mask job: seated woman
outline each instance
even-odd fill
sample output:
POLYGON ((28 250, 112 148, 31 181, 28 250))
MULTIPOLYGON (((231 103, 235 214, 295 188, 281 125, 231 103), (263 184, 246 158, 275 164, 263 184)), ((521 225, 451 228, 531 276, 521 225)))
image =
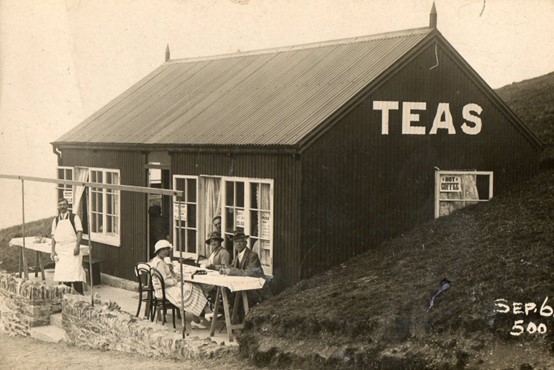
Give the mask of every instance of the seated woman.
POLYGON ((211 246, 212 250, 207 262, 206 268, 214 270, 218 270, 222 268, 225 268, 230 265, 230 255, 228 251, 222 246, 223 239, 220 233, 216 231, 209 233, 208 239, 205 242, 211 246))
MULTIPOLYGON (((172 246, 167 240, 159 240, 155 245, 154 252, 156 256, 151 260, 150 265, 160 271, 164 279, 165 285, 165 293, 166 297, 171 303, 177 307, 181 308, 181 286, 180 282, 172 272, 172 267, 165 262, 164 258, 169 257, 172 246)), ((183 290, 184 294, 184 310, 193 314, 193 320, 190 325, 194 329, 204 329, 207 327, 202 324, 200 317, 206 305, 207 301, 201 288, 194 284, 188 282, 184 282, 183 290)), ((156 298, 161 298, 161 284, 157 279, 153 279, 153 284, 155 291, 156 298)))

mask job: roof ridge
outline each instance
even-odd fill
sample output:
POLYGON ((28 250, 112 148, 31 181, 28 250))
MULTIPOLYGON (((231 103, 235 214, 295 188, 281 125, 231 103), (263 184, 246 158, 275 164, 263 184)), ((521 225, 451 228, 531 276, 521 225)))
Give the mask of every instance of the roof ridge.
POLYGON ((272 48, 251 50, 247 51, 203 56, 176 59, 167 61, 163 64, 177 64, 202 61, 207 61, 240 57, 294 51, 319 47, 348 44, 350 43, 361 42, 412 35, 420 33, 431 33, 434 29, 430 27, 419 27, 421 28, 416 28, 397 31, 391 31, 382 33, 331 40, 327 41, 311 42, 311 43, 283 46, 272 48))

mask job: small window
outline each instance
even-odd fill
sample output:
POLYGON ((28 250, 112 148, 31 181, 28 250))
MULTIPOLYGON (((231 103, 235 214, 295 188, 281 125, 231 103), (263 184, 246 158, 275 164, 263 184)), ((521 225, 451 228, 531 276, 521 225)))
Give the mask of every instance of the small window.
MULTIPOLYGON (((73 211, 73 197, 74 199, 73 192, 73 185, 67 184, 58 184, 57 189, 57 200, 62 199, 67 199, 69 204, 69 210, 73 211)), ((67 167, 59 166, 58 169, 58 174, 57 178, 63 180, 73 180, 73 167, 67 167)))
POLYGON ((493 196, 493 172, 489 171, 475 171, 469 170, 447 171, 437 170, 435 173, 435 218, 437 218, 448 215, 457 210, 476 203, 489 201, 493 196))

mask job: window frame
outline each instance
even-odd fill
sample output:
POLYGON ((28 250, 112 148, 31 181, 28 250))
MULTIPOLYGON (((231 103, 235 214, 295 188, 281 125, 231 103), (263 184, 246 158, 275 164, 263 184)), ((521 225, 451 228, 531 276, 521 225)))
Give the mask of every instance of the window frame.
MULTIPOLYGON (((107 212, 108 203, 107 198, 109 189, 89 187, 87 188, 89 199, 92 200, 92 195, 93 189, 100 189, 94 191, 102 194, 102 218, 103 232, 96 232, 92 231, 93 217, 93 213, 100 213, 93 210, 92 202, 90 202, 89 217, 89 226, 88 226, 90 235, 93 241, 114 246, 120 247, 121 243, 121 194, 120 190, 112 190, 114 194, 116 194, 118 199, 115 217, 117 217, 117 233, 112 233, 108 234, 106 230, 107 220, 108 215, 107 212)), ((102 184, 108 185, 105 181, 107 173, 116 173, 118 178, 118 183, 113 185, 121 185, 121 177, 120 170, 116 169, 93 167, 88 167, 89 175, 89 182, 92 182, 93 172, 102 172, 102 184)))
MULTIPOLYGON (((57 166, 57 171, 56 178, 62 180, 74 180, 75 172, 75 168, 71 166, 57 166), (59 170, 63 170, 64 172, 64 178, 60 178, 59 175, 59 170), (67 173, 68 170, 71 170, 71 178, 69 179, 65 177, 67 173)), ((68 208, 71 211, 73 211, 74 189, 73 185, 59 184, 57 184, 56 191, 57 198, 56 201, 57 203, 61 197, 60 197, 59 193, 61 190, 63 195, 63 191, 71 190, 72 194, 72 198, 68 208)))
MULTIPOLYGON (((196 207, 195 218, 196 216, 196 224, 194 228, 189 227, 180 225, 186 230, 194 230, 196 234, 195 239, 195 253, 188 252, 183 249, 182 255, 184 259, 191 258, 198 259, 199 253, 199 244, 201 239, 199 237, 199 176, 178 174, 172 174, 172 185, 174 190, 177 189, 177 179, 195 180, 196 184, 196 197, 195 202, 190 202, 186 200, 188 195, 185 188, 184 194, 184 198, 181 202, 181 206, 185 205, 188 209, 188 204, 194 204, 196 207)), ((175 207, 177 203, 177 197, 173 195, 171 212, 172 224, 172 230, 173 248, 174 256, 178 258, 180 255, 178 247, 178 240, 176 231, 179 227, 178 222, 180 221, 175 216, 175 207)), ((181 241, 186 247, 185 241, 181 241)))
MULTIPOLYGON (((232 232, 230 233, 226 231, 227 219, 227 182, 244 182, 244 206, 239 208, 244 209, 245 218, 244 231, 249 236, 251 228, 251 218, 250 216, 252 211, 261 212, 260 208, 252 208, 251 201, 251 184, 267 184, 270 188, 270 202, 268 211, 270 215, 270 234, 269 239, 270 265, 262 265, 265 275, 273 276, 274 260, 274 179, 270 179, 243 177, 221 176, 222 215, 222 233, 224 238, 232 236, 232 232)), ((252 238, 248 238, 248 247, 252 250, 255 243, 252 238)), ((267 240, 267 238, 260 238, 259 235, 254 237, 257 240, 267 240)), ((233 259, 237 255, 233 245, 233 259)), ((259 254, 260 262, 262 262, 262 256, 259 254)), ((233 205, 232 208, 238 208, 233 205)), ((259 247, 261 249, 261 241, 259 247)), ((257 252, 261 253, 261 250, 257 252)))

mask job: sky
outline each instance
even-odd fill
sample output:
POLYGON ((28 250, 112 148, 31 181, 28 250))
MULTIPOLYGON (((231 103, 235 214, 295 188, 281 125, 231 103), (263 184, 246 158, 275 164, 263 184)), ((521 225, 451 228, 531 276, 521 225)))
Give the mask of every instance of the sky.
MULTIPOLYGON (((170 47, 172 59, 214 55, 345 38, 427 26, 433 0, 132 0, 0 0, 0 173, 56 178, 56 159, 50 143, 93 113, 164 62, 166 44, 170 47)), ((491 87, 495 88, 554 71, 554 0, 437 0, 438 29, 454 47, 491 87)), ((27 221, 55 215, 56 209, 54 185, 25 182, 25 216, 27 221)), ((20 181, 0 179, 0 228, 22 223, 22 190, 20 181)))

